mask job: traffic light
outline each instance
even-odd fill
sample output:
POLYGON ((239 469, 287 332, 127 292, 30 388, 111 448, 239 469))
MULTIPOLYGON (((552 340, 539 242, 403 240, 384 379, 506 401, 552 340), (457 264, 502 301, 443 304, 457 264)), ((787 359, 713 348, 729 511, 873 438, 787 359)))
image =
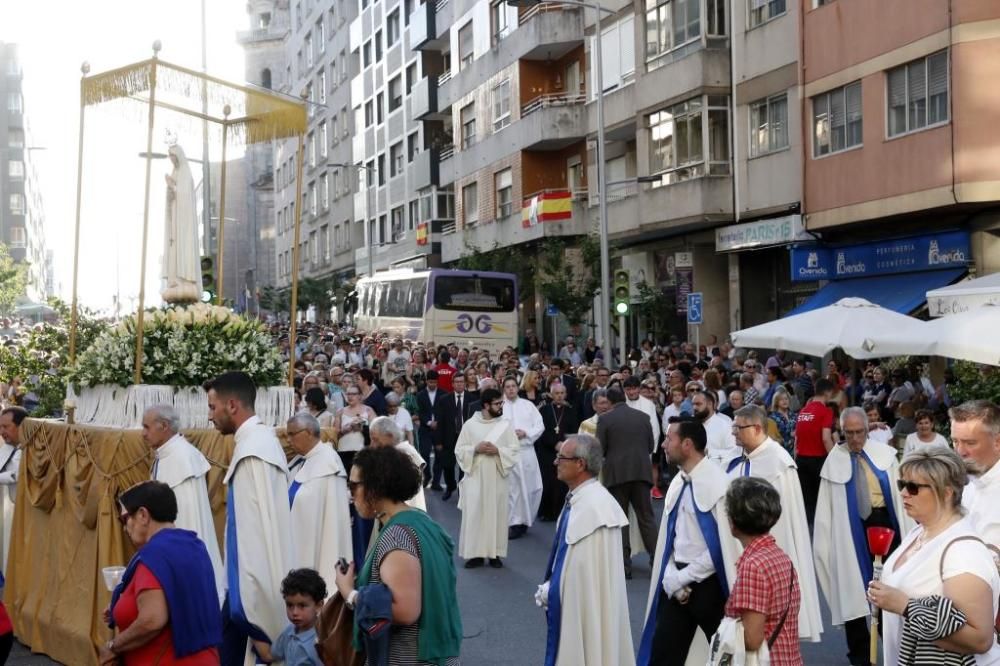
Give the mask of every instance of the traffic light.
POLYGON ((201 301, 206 302, 210 302, 215 299, 216 285, 216 277, 214 268, 214 259, 210 256, 202 256, 201 261, 202 285, 203 289, 201 301))
POLYGON ((629 271, 624 269, 615 270, 613 279, 614 313, 620 316, 625 316, 629 314, 630 306, 630 278, 629 271))

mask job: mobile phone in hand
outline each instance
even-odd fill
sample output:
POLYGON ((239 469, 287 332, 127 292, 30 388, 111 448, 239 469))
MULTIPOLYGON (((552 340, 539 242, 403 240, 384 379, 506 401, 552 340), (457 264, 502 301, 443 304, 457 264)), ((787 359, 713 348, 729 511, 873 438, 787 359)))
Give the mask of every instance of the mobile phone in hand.
POLYGON ((338 561, 336 565, 337 569, 343 574, 347 573, 349 566, 348 562, 345 558, 341 557, 338 561))

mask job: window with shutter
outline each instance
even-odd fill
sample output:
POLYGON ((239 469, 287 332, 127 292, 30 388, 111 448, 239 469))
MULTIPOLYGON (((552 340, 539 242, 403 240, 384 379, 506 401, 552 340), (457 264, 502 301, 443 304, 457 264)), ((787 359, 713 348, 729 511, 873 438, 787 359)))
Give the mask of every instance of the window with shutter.
POLYGON ((887 98, 888 136, 892 137, 948 121, 948 51, 941 51, 915 61, 910 62, 888 71, 886 75, 887 89, 887 98))

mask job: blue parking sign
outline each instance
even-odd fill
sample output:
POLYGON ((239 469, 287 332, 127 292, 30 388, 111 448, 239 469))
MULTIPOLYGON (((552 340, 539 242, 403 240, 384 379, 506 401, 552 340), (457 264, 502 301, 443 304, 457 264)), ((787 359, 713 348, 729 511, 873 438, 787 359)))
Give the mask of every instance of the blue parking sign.
POLYGON ((703 322, 703 296, 702 292, 690 292, 687 297, 687 324, 701 325, 703 322))

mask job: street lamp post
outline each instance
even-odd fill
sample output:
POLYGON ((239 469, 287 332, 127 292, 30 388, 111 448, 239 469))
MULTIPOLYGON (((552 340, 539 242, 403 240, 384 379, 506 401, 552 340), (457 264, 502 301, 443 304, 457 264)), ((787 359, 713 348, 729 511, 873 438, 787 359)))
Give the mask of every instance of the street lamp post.
POLYGON ((599 324, 601 328, 601 346, 604 352, 604 362, 609 367, 613 367, 612 339, 610 327, 610 272, 609 235, 607 211, 607 190, 605 156, 605 123, 604 116, 601 12, 614 16, 613 11, 603 7, 598 3, 581 0, 506 0, 507 4, 517 7, 530 7, 543 4, 551 4, 575 6, 593 9, 595 13, 595 74, 597 90, 597 148, 596 153, 598 184, 599 207, 600 278, 601 284, 600 293, 599 324))
MULTIPOLYGON (((364 234, 366 246, 368 269, 367 273, 369 277, 374 276, 374 240, 371 236, 369 228, 369 222, 366 218, 364 222, 364 234)), ((371 174, 370 178, 374 179, 378 173, 375 167, 365 165, 360 163, 356 164, 350 163, 327 163, 327 167, 335 167, 349 169, 356 169, 363 170, 371 174)), ((366 193, 368 200, 367 214, 371 216, 374 206, 373 185, 366 185, 366 193)))

